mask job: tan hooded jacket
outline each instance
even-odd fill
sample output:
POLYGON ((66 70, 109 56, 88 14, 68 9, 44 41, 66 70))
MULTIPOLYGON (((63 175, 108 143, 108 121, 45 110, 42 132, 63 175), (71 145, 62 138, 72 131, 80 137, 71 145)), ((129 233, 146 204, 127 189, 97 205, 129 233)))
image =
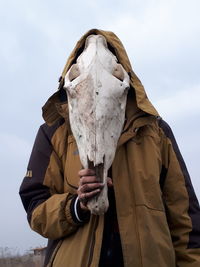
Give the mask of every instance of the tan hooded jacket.
POLYGON ((79 40, 68 60, 61 76, 59 90, 47 102, 43 108, 43 116, 46 123, 40 127, 33 149, 27 170, 27 174, 22 183, 20 193, 26 211, 31 228, 49 240, 45 266, 64 267, 98 267, 102 241, 104 222, 104 216, 98 216, 92 215, 82 223, 76 221, 72 207, 72 203, 77 190, 79 178, 77 173, 81 169, 81 165, 75 140, 71 133, 68 120, 67 101, 63 95, 63 89, 64 77, 67 71, 82 51, 86 37, 92 34, 100 34, 104 36, 120 62, 131 77, 131 87, 128 97, 125 126, 119 141, 115 158, 112 167, 112 174, 116 203, 117 217, 118 221, 125 267, 200 267, 200 208, 192 186, 190 178, 171 130, 169 126, 159 117, 157 112, 148 99, 141 83, 133 71, 127 55, 120 40, 113 33, 93 29, 88 32, 79 40))

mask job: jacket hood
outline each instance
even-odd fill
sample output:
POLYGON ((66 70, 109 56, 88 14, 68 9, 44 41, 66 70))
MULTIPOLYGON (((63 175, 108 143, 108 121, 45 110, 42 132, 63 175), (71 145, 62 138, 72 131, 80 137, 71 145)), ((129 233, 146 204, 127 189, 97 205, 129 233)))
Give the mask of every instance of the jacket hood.
POLYGON ((139 79, 133 71, 127 54, 120 40, 113 32, 96 29, 92 29, 85 33, 77 43, 70 55, 66 63, 62 73, 59 80, 59 87, 57 92, 51 96, 43 107, 43 117, 47 124, 52 125, 55 121, 61 117, 67 117, 67 107, 66 102, 63 106, 63 101, 67 101, 66 97, 63 91, 64 79, 67 72, 71 66, 75 63, 77 58, 82 52, 84 48, 85 42, 87 37, 92 34, 98 34, 102 35, 106 38, 108 45, 109 49, 115 54, 119 62, 124 68, 130 77, 130 91, 134 91, 128 94, 134 96, 134 98, 129 96, 127 103, 127 116, 130 118, 133 114, 137 114, 139 110, 140 111, 154 116, 158 116, 158 113, 147 97, 144 87, 139 79))

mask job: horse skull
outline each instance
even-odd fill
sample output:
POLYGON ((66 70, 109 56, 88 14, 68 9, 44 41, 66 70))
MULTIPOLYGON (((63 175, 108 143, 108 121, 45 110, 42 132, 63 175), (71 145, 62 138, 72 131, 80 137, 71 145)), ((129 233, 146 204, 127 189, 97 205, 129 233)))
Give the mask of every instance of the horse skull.
POLYGON ((84 50, 77 59, 76 63, 72 65, 66 75, 64 88, 66 89, 68 99, 69 111, 70 125, 78 147, 81 162, 84 168, 93 168, 100 182, 105 184, 103 189, 99 195, 89 200, 87 205, 93 214, 99 215, 105 213, 109 205, 107 195, 107 173, 113 161, 119 138, 124 124, 127 93, 129 86, 129 77, 122 65, 117 62, 117 58, 109 49, 105 38, 101 35, 89 35, 86 40, 84 50))

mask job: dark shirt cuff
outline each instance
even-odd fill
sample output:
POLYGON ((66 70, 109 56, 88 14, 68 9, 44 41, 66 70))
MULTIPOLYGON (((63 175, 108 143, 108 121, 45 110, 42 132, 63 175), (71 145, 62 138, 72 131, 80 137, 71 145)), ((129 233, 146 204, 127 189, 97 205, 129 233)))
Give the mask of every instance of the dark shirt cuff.
POLYGON ((85 211, 81 209, 80 204, 80 202, 78 198, 78 194, 74 195, 72 200, 71 203, 70 207, 72 218, 73 219, 75 223, 79 224, 83 224, 89 221, 90 217, 90 213, 89 211, 85 211))

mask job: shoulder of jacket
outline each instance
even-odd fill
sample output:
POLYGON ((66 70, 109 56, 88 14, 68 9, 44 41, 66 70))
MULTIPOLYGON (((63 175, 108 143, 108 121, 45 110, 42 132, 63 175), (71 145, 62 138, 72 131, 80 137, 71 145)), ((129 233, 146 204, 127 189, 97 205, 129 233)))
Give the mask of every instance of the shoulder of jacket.
POLYGON ((59 128, 65 123, 65 120, 62 118, 58 120, 52 125, 48 125, 47 123, 42 124, 40 127, 40 129, 46 137, 50 140, 51 140, 54 135, 59 128))
POLYGON ((158 125, 162 130, 167 137, 172 137, 173 135, 172 129, 171 128, 167 122, 160 117, 157 118, 158 125))

